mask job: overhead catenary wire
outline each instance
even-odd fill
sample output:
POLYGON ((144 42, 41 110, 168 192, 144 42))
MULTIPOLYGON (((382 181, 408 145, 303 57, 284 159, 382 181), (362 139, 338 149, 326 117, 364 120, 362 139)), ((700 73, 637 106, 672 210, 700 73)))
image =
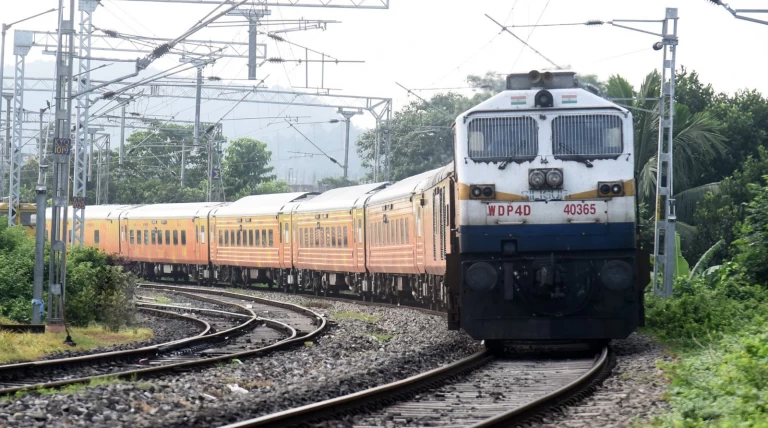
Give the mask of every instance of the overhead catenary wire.
POLYGON ((557 64, 549 58, 536 49, 526 41, 524 40, 508 29, 508 27, 500 23, 493 18, 487 14, 485 16, 496 24, 501 27, 501 32, 507 32, 524 45, 551 64, 557 69, 562 69, 564 68, 557 64))

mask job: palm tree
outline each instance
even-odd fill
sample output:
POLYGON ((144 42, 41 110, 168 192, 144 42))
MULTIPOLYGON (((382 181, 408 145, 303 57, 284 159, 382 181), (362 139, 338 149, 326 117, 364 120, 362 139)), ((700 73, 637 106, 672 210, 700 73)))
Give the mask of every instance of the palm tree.
MULTIPOLYGON (((702 199, 707 192, 717 192, 717 183, 701 183, 701 178, 715 159, 726 152, 725 139, 719 132, 722 126, 706 111, 692 114, 686 105, 676 103, 673 134, 674 142, 674 184, 677 192, 675 196, 678 217, 681 222, 681 236, 691 227, 686 223, 692 219, 696 202, 702 199)), ((661 77, 656 70, 647 75, 637 93, 624 77, 616 75, 609 77, 606 93, 608 97, 629 108, 633 112, 635 132, 634 139, 635 167, 635 176, 638 182, 639 201, 655 207, 659 117, 658 108, 661 77)))

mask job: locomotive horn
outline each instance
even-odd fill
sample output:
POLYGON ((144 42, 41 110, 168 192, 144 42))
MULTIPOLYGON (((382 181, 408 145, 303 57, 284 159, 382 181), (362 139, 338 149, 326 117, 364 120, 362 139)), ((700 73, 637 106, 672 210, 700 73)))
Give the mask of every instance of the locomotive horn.
POLYGON ((553 73, 547 71, 541 74, 541 79, 543 83, 548 84, 552 82, 554 78, 554 77, 553 73))
POLYGON ((541 74, 538 70, 533 70, 528 73, 528 77, 531 83, 538 83, 541 79, 541 74))

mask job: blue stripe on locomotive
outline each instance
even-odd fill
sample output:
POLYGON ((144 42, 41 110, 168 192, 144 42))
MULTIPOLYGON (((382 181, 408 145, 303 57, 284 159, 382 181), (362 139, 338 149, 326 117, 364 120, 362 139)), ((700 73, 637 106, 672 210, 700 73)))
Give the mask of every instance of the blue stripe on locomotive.
POLYGON ((460 253, 497 253, 501 251, 501 243, 504 241, 517 240, 517 252, 597 250, 631 249, 636 247, 635 236, 635 222, 623 223, 591 224, 543 224, 521 225, 482 225, 460 226, 460 253))

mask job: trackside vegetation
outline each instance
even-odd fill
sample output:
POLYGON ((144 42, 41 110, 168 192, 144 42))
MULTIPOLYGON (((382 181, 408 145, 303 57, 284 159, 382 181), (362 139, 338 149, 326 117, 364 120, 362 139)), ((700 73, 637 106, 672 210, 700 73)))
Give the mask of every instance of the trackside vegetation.
MULTIPOLYGON (((94 248, 73 248, 68 252, 67 263, 68 274, 66 293, 66 319, 68 326, 79 327, 87 327, 96 323, 113 332, 132 322, 134 314, 132 302, 135 278, 124 270, 118 259, 94 248)), ((17 323, 29 323, 31 319, 34 254, 34 239, 28 236, 19 228, 0 224, 0 316, 17 323)), ((48 261, 45 262, 46 276, 44 284, 48 283, 47 274, 48 261)), ((42 300, 47 303, 47 292, 42 300)), ((49 255, 46 248, 46 260, 49 255)))
POLYGON ((768 422, 768 262, 768 187, 751 184, 748 190, 755 198, 741 207, 744 216, 734 224, 733 239, 729 246, 730 257, 721 265, 702 270, 696 270, 688 277, 676 280, 674 298, 662 299, 649 295, 647 302, 647 329, 672 347, 678 356, 673 363, 662 366, 669 380, 668 399, 672 412, 654 419, 653 424, 659 426, 700 427, 767 426, 768 422))

